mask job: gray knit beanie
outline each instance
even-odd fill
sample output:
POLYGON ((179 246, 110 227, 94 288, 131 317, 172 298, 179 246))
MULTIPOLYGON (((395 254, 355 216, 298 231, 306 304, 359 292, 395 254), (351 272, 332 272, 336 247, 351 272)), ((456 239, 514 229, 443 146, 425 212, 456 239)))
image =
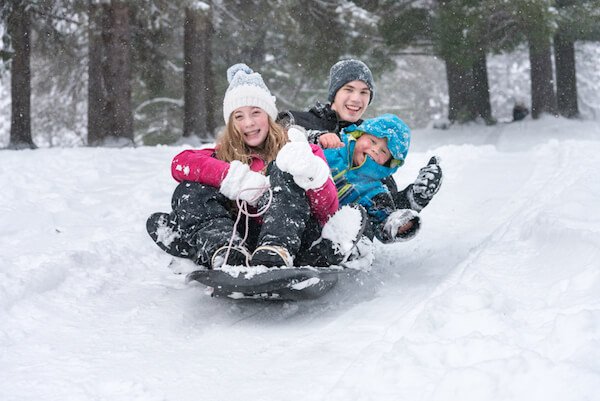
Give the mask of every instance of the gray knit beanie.
POLYGON ((374 83, 372 73, 366 64, 361 61, 354 59, 349 59, 347 60, 342 60, 333 65, 330 70, 328 97, 329 102, 333 102, 337 91, 344 85, 349 82, 356 80, 362 81, 366 83, 370 90, 370 96, 369 105, 374 97, 374 83))

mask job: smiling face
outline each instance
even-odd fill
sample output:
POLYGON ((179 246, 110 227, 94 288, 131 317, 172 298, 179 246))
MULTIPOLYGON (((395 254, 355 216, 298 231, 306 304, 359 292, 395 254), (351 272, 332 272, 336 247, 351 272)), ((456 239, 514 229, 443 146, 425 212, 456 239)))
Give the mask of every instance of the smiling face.
POLYGON ((252 106, 244 106, 234 110, 232 114, 232 119, 237 130, 241 133, 243 142, 250 148, 257 148, 262 146, 266 139, 269 132, 269 118, 267 113, 261 108, 252 106))
POLYGON ((366 156, 370 156, 375 162, 381 165, 385 165, 392 157, 391 153, 388 148, 386 138, 380 138, 364 132, 357 140, 355 145, 353 157, 353 166, 360 166, 366 160, 366 156))
POLYGON ((331 107, 337 114, 340 120, 353 123, 359 120, 367 109, 370 99, 371 91, 365 82, 357 80, 346 83, 338 90, 332 103, 331 107))

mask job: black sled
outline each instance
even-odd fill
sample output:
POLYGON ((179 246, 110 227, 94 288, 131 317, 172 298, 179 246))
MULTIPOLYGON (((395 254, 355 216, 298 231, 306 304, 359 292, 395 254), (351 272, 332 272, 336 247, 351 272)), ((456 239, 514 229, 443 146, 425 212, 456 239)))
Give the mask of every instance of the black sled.
POLYGON ((186 278, 186 282, 197 281, 213 289, 212 296, 217 297, 226 297, 234 299, 249 299, 288 300, 294 301, 315 299, 322 296, 335 286, 338 280, 338 276, 344 269, 303 267, 289 268, 285 267, 263 268, 259 267, 255 268, 250 267, 239 271, 218 269, 212 270, 203 269, 189 273, 186 278))

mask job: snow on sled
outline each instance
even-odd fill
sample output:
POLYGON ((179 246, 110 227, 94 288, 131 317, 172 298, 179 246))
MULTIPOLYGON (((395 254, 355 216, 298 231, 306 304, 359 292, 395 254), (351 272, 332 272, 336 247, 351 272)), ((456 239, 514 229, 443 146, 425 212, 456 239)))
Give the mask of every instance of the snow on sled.
POLYGON ((247 298, 256 299, 287 300, 307 300, 319 298, 329 291, 337 283, 339 273, 344 270, 340 268, 333 268, 319 269, 311 267, 297 267, 293 268, 283 267, 266 268, 261 266, 255 267, 240 267, 226 266, 222 269, 208 270, 197 270, 187 274, 186 281, 197 281, 213 289, 212 296, 217 297, 227 297, 235 299, 243 299, 247 298))

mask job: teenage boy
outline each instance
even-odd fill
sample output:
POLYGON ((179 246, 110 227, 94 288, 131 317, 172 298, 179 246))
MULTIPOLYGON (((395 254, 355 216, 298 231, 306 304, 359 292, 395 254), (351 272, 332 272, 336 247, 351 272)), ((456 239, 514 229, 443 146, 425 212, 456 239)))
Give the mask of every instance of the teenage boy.
POLYGON ((329 103, 323 104, 317 101, 315 105, 307 111, 287 111, 279 114, 279 120, 284 126, 298 125, 307 130, 309 142, 319 144, 324 148, 333 148, 343 146, 339 135, 341 130, 352 124, 361 124, 361 118, 367 109, 373 98, 374 92, 374 83, 372 74, 367 65, 358 60, 351 59, 339 61, 331 67, 329 76, 328 99, 329 103))
MULTIPOLYGON (((279 114, 278 119, 283 126, 299 125, 307 131, 307 137, 310 143, 318 144, 325 149, 338 148, 344 146, 340 134, 342 130, 352 125, 359 125, 363 122, 362 118, 374 96, 375 87, 372 73, 366 64, 359 60, 351 59, 338 61, 330 68, 328 91, 328 104, 317 102, 308 112, 296 111, 286 111, 279 114)), ((391 176, 387 177, 383 181, 389 190, 397 209, 412 209, 419 212, 426 206, 439 189, 442 179, 442 171, 437 157, 432 157, 427 165, 421 169, 416 180, 402 191, 398 191, 395 181, 391 176)))

